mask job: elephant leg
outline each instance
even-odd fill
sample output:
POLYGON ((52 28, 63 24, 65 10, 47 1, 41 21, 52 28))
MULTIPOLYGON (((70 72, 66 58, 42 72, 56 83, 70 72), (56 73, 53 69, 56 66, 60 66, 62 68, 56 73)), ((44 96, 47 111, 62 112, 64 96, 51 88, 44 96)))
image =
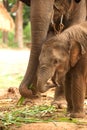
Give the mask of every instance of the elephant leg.
POLYGON ((56 86, 55 90, 54 101, 52 102, 52 106, 53 105, 60 109, 66 108, 66 103, 64 93, 64 86, 62 84, 60 87, 56 86))
POLYGON ((65 79, 62 75, 62 74, 57 71, 59 70, 56 70, 53 77, 52 76, 52 80, 56 87, 55 89, 54 100, 52 103, 54 105, 58 108, 66 108, 66 103, 64 93, 64 85, 65 79))
POLYGON ((62 84, 60 87, 56 87, 55 91, 54 100, 59 100, 64 99, 64 86, 62 84))
POLYGON ((71 95, 71 73, 69 71, 66 75, 65 82, 65 96, 67 103, 67 112, 70 113, 72 112, 73 108, 72 100, 71 95))
POLYGON ((85 92, 86 91, 85 87, 85 83, 83 79, 83 76, 77 72, 75 71, 72 76, 72 86, 71 91, 72 101, 73 107, 73 111, 71 115, 71 117, 76 118, 81 118, 85 116, 84 107, 85 92))
POLYGON ((53 8, 53 6, 54 0, 31 0, 31 27, 32 41, 32 45, 31 50, 30 57, 28 65, 24 78, 21 83, 19 89, 20 94, 24 97, 29 97, 33 94, 33 90, 34 90, 34 94, 35 93, 35 89, 37 89, 35 84, 36 80, 36 75, 39 61, 39 57, 42 45, 42 42, 46 39, 48 30, 49 28, 49 26, 51 19, 53 8), (31 90, 31 86, 36 87, 33 89, 31 90))

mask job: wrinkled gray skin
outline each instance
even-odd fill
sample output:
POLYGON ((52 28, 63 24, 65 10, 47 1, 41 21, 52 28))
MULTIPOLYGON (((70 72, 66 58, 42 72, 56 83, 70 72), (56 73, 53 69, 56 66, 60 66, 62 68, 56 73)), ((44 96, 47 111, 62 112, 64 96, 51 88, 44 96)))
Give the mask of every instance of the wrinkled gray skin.
POLYGON ((19 90, 20 94, 24 97, 30 97, 32 95, 32 91, 34 95, 37 91, 37 89, 36 87, 32 87, 35 88, 32 90, 27 88, 33 84, 35 86, 36 86, 36 82, 37 80, 36 75, 39 61, 39 57, 41 50, 43 41, 45 41, 49 36, 50 34, 55 35, 55 33, 53 27, 52 28, 51 24, 52 14, 53 16, 55 17, 53 17, 55 24, 57 30, 61 18, 62 12, 64 13, 64 17, 63 22, 65 26, 64 29, 68 28, 69 27, 74 24, 81 23, 79 22, 85 21, 86 11, 86 7, 85 0, 81 0, 81 1, 77 3, 73 0, 63 0, 63 2, 60 0, 56 0, 55 1, 60 3, 56 4, 61 6, 58 6, 58 9, 54 7, 53 9, 54 2, 54 0, 31 0, 31 2, 28 0, 22 0, 26 3, 30 2, 31 8, 31 25, 32 43, 31 52, 28 66, 24 77, 20 85, 19 90), (64 7, 62 9, 61 11, 60 7, 64 7), (53 11, 54 9, 54 15, 53 15, 53 11))
MULTIPOLYGON (((57 80, 58 84, 61 84, 62 80, 66 80, 62 82, 64 82, 66 87, 65 88, 65 94, 68 105, 68 111, 73 113, 70 115, 73 117, 84 117, 85 114, 84 113, 83 107, 85 95, 87 87, 87 46, 87 22, 83 22, 83 23, 76 25, 74 25, 68 29, 67 29, 59 35, 54 36, 45 42, 42 47, 41 53, 39 59, 39 64, 37 84, 39 92, 44 92, 48 90, 50 88, 44 85, 48 80, 48 79, 53 77, 56 71, 57 71, 58 77, 57 75, 58 79, 57 80), (72 84, 72 88, 71 86, 72 84), (70 89, 71 87, 71 91, 70 89), (74 78, 75 77, 77 78, 74 78)), ((56 93, 57 95, 57 92, 56 93)))
MULTIPOLYGON (((58 75, 57 77, 58 77, 57 84, 59 84, 60 86, 61 82, 61 78, 62 80, 68 70, 69 66, 68 68, 69 62, 69 55, 67 50, 67 54, 66 52, 63 48, 62 52, 61 49, 62 44, 60 42, 62 41, 59 41, 59 42, 61 46, 58 47, 54 45, 57 44, 58 40, 57 41, 56 37, 52 37, 54 38, 50 39, 43 44, 41 52, 39 59, 39 67, 37 76, 38 78, 37 77, 37 82, 38 90, 41 92, 45 92, 50 88, 46 86, 45 87, 46 82, 51 78, 52 80, 52 77, 56 77, 55 76, 54 76, 57 71, 57 74, 59 75, 60 73, 60 77, 58 75), (61 62, 61 60, 62 58, 62 65, 60 66, 61 63, 58 66, 57 62, 57 59, 61 62)), ((65 45, 64 41, 63 42, 65 45)), ((54 79, 55 81, 55 78, 54 79)))
MULTIPOLYGON (((54 36, 45 42, 42 47, 41 53, 39 58, 39 62, 38 77, 38 86, 44 86, 44 85, 47 81, 47 80, 53 76, 54 76, 54 75, 56 71, 60 74, 60 78, 59 81, 58 81, 59 83, 61 78, 62 79, 66 73, 69 69, 70 63, 72 67, 73 65, 74 67, 75 62, 77 62, 78 58, 75 58, 74 54, 72 58, 70 61, 67 59, 70 59, 70 55, 68 49, 71 48, 72 47, 72 43, 71 45, 70 42, 72 39, 72 41, 74 40, 79 42, 80 43, 81 43, 82 50, 83 52, 81 53, 84 53, 86 49, 87 39, 86 32, 87 34, 87 22, 83 22, 83 23, 76 25, 73 26, 68 29, 67 29, 59 35, 54 36), (59 56, 61 62, 61 58, 62 59, 62 63, 63 63, 61 67, 60 64, 56 66, 55 66, 57 61, 55 61, 59 58, 56 59, 57 56, 59 56), (65 51, 62 52, 61 49, 62 47, 64 51, 64 47, 65 47, 65 51), (45 69, 48 75, 49 74, 51 75, 46 76, 45 69), (42 79, 40 85, 39 79, 42 79), (43 80, 42 76, 46 78, 43 80), (70 48, 69 45, 69 43, 70 44, 70 48), (67 50, 67 54, 66 52, 67 50), (68 62, 65 62, 66 61, 68 62), (50 72, 52 73, 49 73, 50 72)), ((40 90, 43 92, 46 91, 47 87, 46 89, 42 87, 43 88, 39 88, 39 90, 42 89, 44 90, 40 90)))

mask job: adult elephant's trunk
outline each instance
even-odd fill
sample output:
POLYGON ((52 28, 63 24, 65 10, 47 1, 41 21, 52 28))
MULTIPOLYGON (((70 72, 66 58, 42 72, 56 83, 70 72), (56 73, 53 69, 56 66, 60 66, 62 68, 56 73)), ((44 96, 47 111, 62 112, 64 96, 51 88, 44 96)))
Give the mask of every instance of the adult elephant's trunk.
POLYGON ((27 88, 33 83, 33 81, 35 78, 38 65, 38 58, 41 50, 42 42, 46 39, 49 26, 51 19, 52 12, 53 10, 53 6, 54 0, 31 0, 31 26, 32 40, 32 44, 30 58, 26 73, 22 82, 19 88, 20 94, 25 97, 29 97, 32 92, 32 91, 27 88))

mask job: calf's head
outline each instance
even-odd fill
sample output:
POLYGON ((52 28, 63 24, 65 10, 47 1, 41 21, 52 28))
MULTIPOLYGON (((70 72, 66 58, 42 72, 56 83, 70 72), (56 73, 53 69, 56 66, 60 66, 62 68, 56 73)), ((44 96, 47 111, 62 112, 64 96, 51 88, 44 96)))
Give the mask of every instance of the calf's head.
POLYGON ((61 40, 59 40, 54 37, 54 38, 49 39, 46 43, 43 44, 41 52, 39 59, 39 67, 37 75, 37 86, 40 92, 44 92, 48 90, 50 88, 45 85, 48 80, 53 77, 56 71, 57 71, 60 80, 60 74, 64 77, 67 72, 70 68, 70 67, 74 67, 77 62, 81 56, 84 52, 84 50, 81 44, 77 42, 72 40, 68 42, 61 40))

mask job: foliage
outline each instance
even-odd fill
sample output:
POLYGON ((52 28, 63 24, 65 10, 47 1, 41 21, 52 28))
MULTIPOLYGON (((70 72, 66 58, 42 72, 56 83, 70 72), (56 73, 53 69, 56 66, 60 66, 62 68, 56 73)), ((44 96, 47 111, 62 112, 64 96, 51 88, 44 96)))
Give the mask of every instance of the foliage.
POLYGON ((23 35, 24 33, 24 43, 28 43, 31 42, 31 25, 29 21, 28 23, 24 28, 23 35))
POLYGON ((14 32, 9 32, 8 35, 8 41, 7 45, 12 48, 18 48, 18 44, 16 43, 14 39, 14 34, 15 36, 14 32))
MULTIPOLYGON (((30 43, 31 41, 31 28, 29 20, 30 18, 30 7, 29 7, 24 4, 23 13, 23 20, 24 18, 23 23, 23 36, 24 34, 23 38, 25 45, 30 43)), ((18 48, 18 44, 17 44, 14 39, 15 33, 15 29, 14 32, 8 32, 8 43, 6 43, 8 46, 14 48, 18 48)), ((10 11, 12 7, 13 7, 17 0, 8 0, 8 7, 9 5, 8 10, 9 12, 15 21, 16 11, 15 13, 11 13, 10 11)), ((0 32, 0 44, 2 44, 3 43, 1 39, 2 39, 3 35, 2 36, 2 32, 0 32)))
POLYGON ((30 7, 25 5, 24 4, 23 13, 23 19, 24 19, 23 23, 24 27, 29 23, 30 19, 30 7))
MULTIPOLYGON (((25 46, 27 46, 25 45, 31 43, 31 25, 29 21, 28 23, 25 27, 24 25, 23 34, 23 38, 25 46)), ((5 43, 9 46, 8 47, 14 48, 18 48, 18 44, 16 43, 14 39, 14 34, 15 36, 14 32, 8 32, 8 43, 5 43)), ((4 43, 3 42, 1 39, 2 39, 3 35, 1 31, 0 30, 0 44, 4 43)))
POLYGON ((21 106, 23 103, 25 99, 26 98, 21 96, 17 103, 18 106, 21 106))
MULTIPOLYGON (((18 48, 18 46, 14 39, 14 32, 8 32, 8 41, 7 44, 6 42, 7 46, 13 48, 18 48)), ((6 44, 4 43, 3 43, 2 36, 3 38, 3 33, 4 32, 0 31, 0 42, 1 46, 3 44, 6 44)))
POLYGON ((53 106, 41 105, 43 106, 35 106, 31 107, 27 106, 23 107, 23 105, 20 109, 19 106, 17 109, 17 107, 13 109, 13 107, 9 112, 5 111, 7 112, 0 112, 0 117, 1 121, 4 126, 8 126, 12 124, 19 125, 21 125, 23 123, 27 123, 42 122, 56 122, 60 121, 65 122, 78 123, 78 120, 76 119, 72 119, 72 120, 68 118, 64 117, 58 117, 60 116, 55 113, 56 111, 57 113, 57 109, 53 106), (56 115, 58 116, 55 116, 56 115))
POLYGON ((22 123, 28 123, 37 122, 41 122, 50 120, 51 122, 51 119, 42 120, 44 119, 41 117, 45 117, 47 113, 53 114, 53 113, 55 110, 56 109, 52 106, 34 106, 30 108, 31 107, 25 106, 27 107, 17 108, 16 109, 14 108, 15 109, 11 108, 13 109, 9 112, 3 112, 5 113, 1 112, 0 114, 0 118, 2 122, 2 124, 5 126, 9 126, 7 125, 13 124, 20 125, 22 123))

